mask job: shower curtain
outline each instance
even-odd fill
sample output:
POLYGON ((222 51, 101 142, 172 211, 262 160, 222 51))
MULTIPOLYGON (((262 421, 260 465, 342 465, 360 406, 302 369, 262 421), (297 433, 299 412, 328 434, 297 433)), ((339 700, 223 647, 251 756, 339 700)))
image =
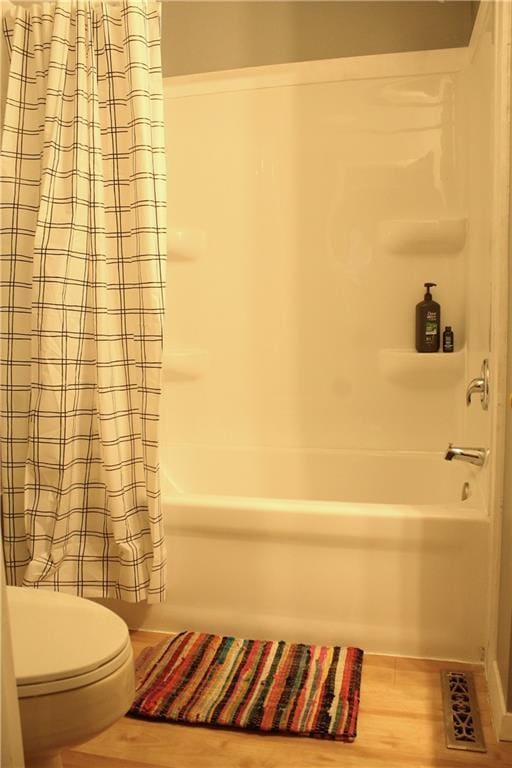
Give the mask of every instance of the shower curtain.
POLYGON ((1 176, 1 393, 2 533, 8 583, 36 587, 45 587, 90 597, 115 597, 130 601, 159 601, 165 598, 165 557, 160 504, 157 430, 159 409, 164 301, 165 224, 165 168, 160 37, 160 3, 140 1, 109 2, 59 1, 16 7, 2 19, 10 64, 2 143, 1 176))

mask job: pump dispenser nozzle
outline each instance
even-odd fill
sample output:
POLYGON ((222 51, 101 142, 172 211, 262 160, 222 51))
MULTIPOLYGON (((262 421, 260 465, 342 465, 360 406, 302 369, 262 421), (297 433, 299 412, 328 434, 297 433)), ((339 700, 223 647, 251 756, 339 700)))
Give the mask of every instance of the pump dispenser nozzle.
POLYGON ((430 299, 432 299, 432 296, 430 292, 430 288, 432 287, 436 287, 438 285, 432 282, 427 282, 423 284, 427 289, 425 296, 424 295, 425 300, 430 299))

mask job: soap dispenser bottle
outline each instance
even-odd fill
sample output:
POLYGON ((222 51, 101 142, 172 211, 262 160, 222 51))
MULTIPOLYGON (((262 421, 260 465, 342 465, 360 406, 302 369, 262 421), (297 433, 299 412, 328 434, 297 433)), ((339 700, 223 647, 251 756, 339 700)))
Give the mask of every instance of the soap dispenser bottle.
POLYGON ((440 345, 440 329, 441 309, 439 304, 434 301, 430 292, 430 288, 437 285, 434 283, 425 283, 426 291, 423 301, 419 302, 416 306, 416 350, 423 353, 439 351, 440 345))

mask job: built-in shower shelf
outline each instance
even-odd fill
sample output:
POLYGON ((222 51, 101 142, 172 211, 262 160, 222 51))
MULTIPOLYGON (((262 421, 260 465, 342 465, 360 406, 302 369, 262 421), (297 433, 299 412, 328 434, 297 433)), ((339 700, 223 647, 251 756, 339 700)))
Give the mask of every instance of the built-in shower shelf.
POLYGON ((379 354, 379 366, 382 373, 388 380, 405 385, 417 386, 426 385, 430 387, 445 385, 455 382, 464 375, 465 349, 450 353, 420 353, 410 349, 382 349, 379 354))
POLYGON ((165 381, 187 381, 200 378, 205 375, 208 364, 208 353, 200 349, 185 349, 168 352, 163 355, 163 376, 165 381))
POLYGON ((206 245, 206 233, 204 230, 192 229, 180 229, 174 228, 169 230, 167 236, 168 258, 171 261, 191 261, 196 259, 203 255, 206 245))
POLYGON ((379 229, 379 238, 381 244, 387 252, 402 255, 444 255, 457 254, 463 249, 466 239, 467 221, 465 217, 425 220, 390 220, 382 222, 379 229))

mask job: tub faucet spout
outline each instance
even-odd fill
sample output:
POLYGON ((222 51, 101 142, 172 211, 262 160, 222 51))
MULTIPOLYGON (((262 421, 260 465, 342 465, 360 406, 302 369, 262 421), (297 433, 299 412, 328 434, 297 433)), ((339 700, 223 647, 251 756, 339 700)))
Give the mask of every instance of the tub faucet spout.
POLYGON ((450 442, 444 458, 449 461, 454 460, 466 461, 478 466, 484 466, 488 451, 483 448, 471 448, 455 447, 450 442))

